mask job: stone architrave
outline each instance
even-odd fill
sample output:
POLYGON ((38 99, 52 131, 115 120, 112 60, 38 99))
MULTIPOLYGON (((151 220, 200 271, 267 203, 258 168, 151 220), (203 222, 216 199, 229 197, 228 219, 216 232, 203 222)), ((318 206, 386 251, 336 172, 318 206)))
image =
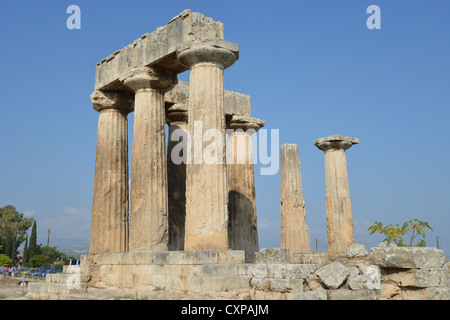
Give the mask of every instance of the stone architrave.
POLYGON ((238 46, 224 40, 217 39, 204 42, 192 42, 181 45, 177 52, 177 58, 184 65, 190 68, 189 106, 188 123, 191 146, 191 152, 187 167, 186 194, 185 250, 205 250, 209 249, 228 250, 228 196, 226 154, 225 116, 224 109, 224 88, 223 73, 225 69, 233 64, 238 57, 238 46))
POLYGON ((188 122, 186 106, 178 104, 174 104, 166 110, 166 122, 168 125, 167 162, 168 186, 168 209, 169 215, 168 220, 169 236, 168 249, 172 251, 184 250, 185 219, 186 217, 186 170, 187 152, 188 122))
POLYGON ((229 132, 228 151, 228 189, 229 201, 228 205, 229 211, 229 248, 235 250, 244 250, 246 255, 246 260, 251 262, 254 258, 254 253, 259 251, 257 223, 253 156, 252 139, 252 135, 265 125, 264 121, 252 117, 236 116, 232 116, 227 123, 227 131, 229 132))
POLYGON ((127 114, 133 111, 133 94, 122 92, 108 92, 96 90, 91 95, 91 99, 94 109, 99 112, 95 169, 91 229, 90 254, 115 253, 128 252, 128 148, 128 129, 127 114))
POLYGON ((139 251, 167 251, 168 239, 168 208, 167 185, 166 139, 165 132, 165 112, 164 93, 172 88, 177 81, 176 74, 158 69, 146 67, 132 70, 120 78, 124 84, 135 92, 135 103, 132 154, 130 204, 130 225, 129 250, 134 252, 139 251))
POLYGON ((325 181, 326 203, 327 239, 327 253, 346 253, 349 248, 354 242, 354 233, 347 167, 345 150, 349 149, 354 144, 358 144, 360 139, 339 135, 333 135, 318 139, 314 143, 316 147, 325 152, 325 181))
POLYGON ((306 213, 302 190, 302 184, 299 153, 297 144, 284 144, 281 146, 280 163, 280 188, 281 210, 281 248, 288 248, 290 252, 307 253, 311 252, 309 231, 305 221, 306 213))

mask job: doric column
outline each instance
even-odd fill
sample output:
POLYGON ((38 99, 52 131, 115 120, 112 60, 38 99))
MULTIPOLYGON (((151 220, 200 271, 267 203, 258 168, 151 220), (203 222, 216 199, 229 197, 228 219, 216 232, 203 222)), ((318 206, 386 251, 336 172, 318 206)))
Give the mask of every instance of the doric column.
POLYGON ((305 204, 302 192, 302 184, 299 153, 297 144, 284 144, 281 146, 280 163, 280 188, 281 210, 281 248, 288 248, 290 252, 296 252, 307 253, 311 251, 310 246, 310 238, 308 228, 305 219, 306 214, 305 209, 305 204))
POLYGON ((186 213, 186 168, 187 152, 188 124, 187 112, 184 105, 173 104, 166 112, 166 119, 169 129, 167 148, 167 163, 168 185, 168 207, 169 217, 168 221, 169 235, 168 249, 172 251, 179 250, 184 250, 185 219, 186 213))
POLYGON ((224 69, 232 65, 237 58, 238 46, 222 40, 213 42, 199 43, 189 43, 178 48, 177 56, 179 61, 190 69, 189 109, 188 122, 191 145, 191 156, 187 164, 186 200, 185 250, 204 250, 209 249, 228 250, 228 199, 226 153, 226 144, 224 102, 224 90, 223 73, 224 69))
POLYGON ((230 249, 239 250, 245 250, 246 258, 247 261, 252 261, 254 257, 254 253, 259 251, 257 224, 257 217, 255 191, 253 156, 252 143, 252 134, 256 132, 265 125, 264 121, 250 117, 236 116, 232 116, 227 123, 227 128, 229 133, 228 148, 228 189, 229 201, 228 205, 229 211, 229 245, 230 249))
POLYGON ((314 143, 317 147, 325 152, 325 180, 326 202, 327 240, 327 253, 345 253, 349 247, 354 243, 354 237, 352 213, 350 197, 347 167, 345 151, 353 145, 359 143, 359 139, 340 135, 335 135, 317 139, 314 143))
POLYGON ((135 92, 135 105, 132 152, 131 182, 130 199, 130 236, 129 251, 162 251, 167 250, 168 236, 168 209, 167 186, 167 173, 165 131, 165 112, 164 93, 172 88, 176 82, 176 75, 155 68, 143 68, 134 70, 121 78, 121 81, 135 92))
POLYGON ((133 110, 133 96, 127 93, 97 91, 90 95, 93 106, 99 113, 96 156, 92 213, 90 248, 90 254, 113 253, 127 252, 128 248, 128 145, 127 114, 133 110))

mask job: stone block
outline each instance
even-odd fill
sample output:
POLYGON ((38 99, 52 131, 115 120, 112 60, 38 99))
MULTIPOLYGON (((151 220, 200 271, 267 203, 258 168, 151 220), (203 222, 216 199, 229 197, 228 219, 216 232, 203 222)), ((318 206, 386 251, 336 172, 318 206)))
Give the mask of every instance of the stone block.
POLYGON ((251 278, 246 276, 221 276, 217 277, 204 277, 202 286, 204 291, 212 291, 219 292, 237 290, 246 289, 250 289, 250 282, 251 278))
POLYGON ((204 39, 223 39, 223 24, 203 15, 203 14, 185 10, 174 18, 169 21, 166 25, 158 28, 151 33, 147 33, 127 46, 115 52, 107 57, 97 64, 96 68, 95 89, 106 90, 123 90, 123 86, 119 80, 120 76, 125 73, 134 68, 141 68, 150 65, 157 68, 163 68, 178 73, 185 71, 187 67, 181 64, 176 57, 177 47, 181 44, 194 41, 200 41, 204 39))
POLYGON ((360 244, 354 244, 350 246, 347 252, 347 257, 352 258, 352 257, 356 257, 367 256, 368 254, 368 253, 364 245, 360 244))
POLYGON ((153 252, 129 252, 127 253, 123 253, 122 256, 121 260, 121 264, 126 265, 144 265, 153 264, 153 252))
POLYGON ((290 254, 288 249, 286 248, 264 248, 257 252, 255 254, 255 263, 264 264, 286 264, 290 263, 290 254))
POLYGON ((64 266, 63 267, 63 272, 66 273, 81 273, 81 266, 79 265, 66 265, 64 266))
POLYGON ((379 300, 380 296, 380 290, 371 290, 365 289, 356 291, 348 289, 339 289, 337 290, 329 290, 328 293, 328 300, 379 300))
POLYGON ((380 301, 381 300, 402 300, 402 291, 400 287, 393 283, 383 281, 381 285, 380 301))
POLYGON ((450 300, 449 291, 449 287, 432 287, 426 288, 406 287, 402 287, 402 299, 405 300, 450 300))
POLYGON ((317 265, 305 265, 283 264, 249 264, 247 271, 247 275, 253 277, 262 277, 282 279, 306 279, 317 269, 317 265))
POLYGON ((286 279, 264 278, 252 278, 250 283, 251 287, 257 290, 262 291, 290 292, 296 292, 303 291, 303 279, 286 279))
POLYGON ((249 275, 248 270, 253 267, 248 264, 203 264, 202 267, 202 275, 205 276, 240 276, 249 275))
POLYGON ((254 289, 256 290, 252 290, 251 296, 251 300, 287 300, 286 293, 281 292, 269 291, 261 291, 254 289))
POLYGON ((288 298, 291 300, 327 300, 327 291, 320 287, 311 291, 299 292, 294 293, 288 298))
POLYGON ((314 264, 321 265, 326 264, 327 261, 328 263, 328 258, 327 254, 321 253, 296 253, 292 252, 294 253, 290 253, 290 263, 295 264, 314 264))
MULTIPOLYGON (((235 115, 246 116, 250 116, 251 111, 251 107, 250 96, 248 95, 232 91, 224 90, 224 111, 227 116, 235 115)), ((177 84, 169 91, 165 93, 164 98, 167 106, 168 105, 176 104, 178 108, 184 108, 179 110, 188 112, 189 94, 189 90, 190 84, 187 82, 179 80, 177 84)))
POLYGON ((351 270, 339 262, 334 262, 318 269, 315 273, 320 279, 327 288, 332 289, 336 289, 340 287, 345 281, 349 274, 351 270))
POLYGON ((240 264, 245 263, 245 251, 243 250, 227 250, 227 251, 225 255, 225 261, 222 263, 231 264, 240 264))
POLYGON ((375 247, 370 249, 369 255, 373 264, 386 268, 438 268, 442 267, 445 261, 445 256, 444 251, 436 248, 428 247, 375 247))
POLYGON ((394 268, 392 269, 383 269, 382 271, 383 279, 387 282, 391 282, 395 283, 398 287, 417 287, 421 288, 432 287, 444 287, 448 286, 447 277, 448 276, 446 268, 433 268, 411 269, 406 269, 394 268))

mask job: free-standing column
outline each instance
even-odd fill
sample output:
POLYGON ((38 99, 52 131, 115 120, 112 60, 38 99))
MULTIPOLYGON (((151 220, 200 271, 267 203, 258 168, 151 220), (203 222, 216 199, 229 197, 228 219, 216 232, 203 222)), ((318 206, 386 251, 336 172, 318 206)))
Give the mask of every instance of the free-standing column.
POLYGON ((239 250, 245 250, 246 258, 247 261, 252 261, 255 252, 259 251, 257 224, 254 172, 252 142, 252 134, 265 125, 264 121, 250 117, 234 116, 227 123, 227 131, 230 132, 228 146, 228 186, 229 202, 228 206, 229 210, 229 245, 230 249, 239 250))
POLYGON ((130 234, 129 251, 167 251, 168 235, 168 209, 167 186, 167 172, 165 134, 165 112, 164 93, 172 88, 176 81, 176 75, 157 69, 149 68, 135 69, 120 80, 135 92, 135 103, 131 176, 130 205, 130 234))
POLYGON ((281 147, 280 162, 280 181, 281 213, 281 248, 288 248, 290 252, 297 252, 306 253, 310 252, 310 240, 308 228, 305 221, 306 212, 305 211, 305 204, 302 192, 302 183, 300 167, 300 162, 298 146, 295 144, 283 144, 281 147))
POLYGON ((99 112, 97 143, 92 214, 90 248, 90 254, 113 253, 127 252, 128 248, 128 143, 127 114, 133 110, 133 99, 132 95, 125 93, 97 91, 90 96, 94 109, 99 112))
POLYGON ((179 47, 177 56, 180 62, 190 68, 189 110, 188 121, 191 144, 191 156, 187 164, 186 201, 185 250, 204 250, 209 249, 228 250, 228 199, 226 153, 225 119, 224 106, 224 90, 223 73, 224 69, 232 65, 237 58, 238 46, 222 40, 211 43, 190 43, 179 47))
POLYGON ((184 250, 185 221, 186 211, 186 172, 188 123, 187 112, 183 106, 179 107, 176 103, 166 111, 166 122, 168 123, 169 129, 167 148, 167 163, 168 185, 168 205, 169 217, 168 221, 169 225, 169 238, 168 249, 172 251, 177 250, 184 250))
POLYGON ((325 152, 325 180, 326 202, 327 240, 327 253, 345 253, 350 246, 354 243, 354 237, 352 213, 349 188, 347 167, 345 151, 353 145, 359 143, 359 139, 340 135, 335 135, 317 139, 314 143, 317 147, 325 152))

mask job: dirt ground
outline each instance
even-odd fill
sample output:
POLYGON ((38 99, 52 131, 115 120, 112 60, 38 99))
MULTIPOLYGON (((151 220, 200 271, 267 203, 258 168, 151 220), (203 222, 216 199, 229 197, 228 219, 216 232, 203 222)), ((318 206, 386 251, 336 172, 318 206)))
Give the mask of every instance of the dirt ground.
MULTIPOLYGON (((249 292, 243 291, 235 291, 216 293, 192 293, 177 291, 166 290, 161 288, 150 286, 135 289, 121 289, 110 287, 99 288, 93 287, 88 287, 87 292, 72 293, 67 296, 60 296, 56 299, 69 300, 223 300, 247 300, 249 296, 249 292)), ((0 300, 25 300, 36 299, 27 295, 27 287, 22 288, 21 283, 23 278, 14 278, 8 277, 0 278, 0 300)), ((44 280, 27 280, 28 281, 35 281, 44 282, 44 280)))

